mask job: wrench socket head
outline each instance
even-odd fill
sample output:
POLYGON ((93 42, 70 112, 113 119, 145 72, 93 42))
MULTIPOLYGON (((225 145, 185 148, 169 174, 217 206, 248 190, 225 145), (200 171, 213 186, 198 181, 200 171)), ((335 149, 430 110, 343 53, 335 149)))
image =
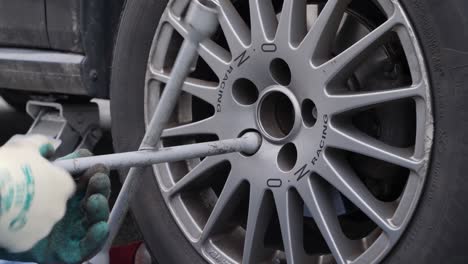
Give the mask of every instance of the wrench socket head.
POLYGON ((195 39, 195 41, 201 41, 211 36, 216 30, 219 24, 218 19, 217 5, 210 0, 192 0, 186 17, 186 22, 191 26, 194 31, 192 35, 195 39))

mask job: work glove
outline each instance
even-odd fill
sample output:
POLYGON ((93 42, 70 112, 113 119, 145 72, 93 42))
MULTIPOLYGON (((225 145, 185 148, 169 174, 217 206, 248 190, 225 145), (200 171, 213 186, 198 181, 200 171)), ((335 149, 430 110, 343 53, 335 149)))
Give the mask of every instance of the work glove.
MULTIPOLYGON (((22 139, 11 140, 0 149, 0 249, 0 259, 28 262, 51 263, 79 263, 93 256, 105 242, 108 234, 107 220, 109 216, 108 198, 110 194, 110 181, 108 175, 108 169, 101 165, 97 165, 81 175, 76 185, 72 177, 63 169, 56 167, 45 158, 52 155, 54 150, 51 144, 44 136, 29 136, 22 139)), ((90 151, 80 150, 64 158, 73 158, 91 156, 90 151)))

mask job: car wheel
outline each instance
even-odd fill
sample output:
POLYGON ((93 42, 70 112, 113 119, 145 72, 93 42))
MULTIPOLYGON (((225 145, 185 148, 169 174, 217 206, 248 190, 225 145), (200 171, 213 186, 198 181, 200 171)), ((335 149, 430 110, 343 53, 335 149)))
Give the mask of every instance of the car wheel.
MULTIPOLYGON (((468 187, 464 175, 468 147, 464 138, 468 128, 466 74, 468 36, 455 28, 463 26, 468 4, 462 1, 408 0, 337 0, 319 1, 261 0, 239 1, 217 0, 220 26, 213 38, 202 43, 191 74, 185 82, 176 110, 162 137, 162 146, 170 146, 238 137, 247 131, 258 131, 264 139, 259 151, 253 155, 229 154, 158 165, 144 171, 141 188, 131 206, 151 253, 161 263, 372 263, 385 260, 391 263, 417 263, 463 262, 467 256, 462 246, 468 214, 464 210, 467 200, 464 191, 468 187)), ((171 73, 176 54, 187 34, 187 28, 182 18, 190 1, 182 0, 165 1, 133 0, 127 2, 121 22, 114 55, 111 90, 112 131, 117 151, 129 151, 137 148, 171 73)))

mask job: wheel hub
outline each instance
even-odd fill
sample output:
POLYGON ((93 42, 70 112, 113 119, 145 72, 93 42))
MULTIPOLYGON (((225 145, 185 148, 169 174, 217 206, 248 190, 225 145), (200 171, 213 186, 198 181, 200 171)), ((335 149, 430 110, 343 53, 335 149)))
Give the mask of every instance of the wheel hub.
POLYGON ((283 143, 288 141, 288 139, 294 138, 300 128, 301 114, 299 104, 293 93, 286 87, 277 85, 273 85, 262 92, 260 99, 257 105, 256 116, 258 126, 263 136, 270 141, 276 143, 283 143))

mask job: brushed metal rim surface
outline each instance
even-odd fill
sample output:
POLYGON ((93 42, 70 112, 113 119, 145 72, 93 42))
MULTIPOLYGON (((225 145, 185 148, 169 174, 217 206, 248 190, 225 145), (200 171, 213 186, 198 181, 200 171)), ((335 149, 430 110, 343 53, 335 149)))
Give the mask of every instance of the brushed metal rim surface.
MULTIPOLYGON (((279 13, 269 0, 248 0, 249 22, 242 16, 230 0, 217 0, 219 15, 221 42, 214 39, 203 42, 199 49, 200 58, 194 64, 194 74, 186 81, 173 122, 163 133, 163 145, 185 144, 200 140, 199 136, 209 136, 221 139, 238 137, 247 131, 259 131, 265 138, 258 152, 252 156, 239 153, 189 160, 182 163, 154 166, 160 190, 176 222, 197 251, 210 263, 372 263, 381 260, 398 241, 413 214, 425 182, 433 137, 433 124, 430 86, 421 50, 410 22, 398 0, 379 0, 373 1, 385 15, 385 20, 374 27, 361 25, 361 34, 339 34, 346 29, 346 18, 353 15, 348 8, 351 1, 329 0, 316 8, 316 16, 310 15, 306 0, 297 1, 285 0, 279 13), (414 106, 414 114, 414 143, 410 146, 395 146, 364 133, 350 123, 349 116, 359 110, 397 102, 410 99, 414 106), (402 48, 411 81, 403 86, 371 90, 354 90, 349 87, 349 78, 359 65, 375 55, 389 35, 396 36, 402 48), (407 170, 404 187, 398 198, 390 202, 377 199, 358 176, 344 153, 354 153, 382 161, 407 170), (343 231, 340 218, 350 210, 342 206, 349 203, 376 227, 358 239, 351 239, 343 231), (304 249, 305 230, 303 224, 305 218, 312 219, 328 249, 312 254, 304 249), (279 225, 281 246, 265 245, 265 234, 275 214, 279 225), (258 114, 271 89, 284 95, 277 97, 265 115, 258 114), (331 51, 336 39, 356 39, 337 51, 331 51), (212 110, 199 115, 200 104, 200 100, 212 110), (265 129, 261 124, 270 121, 273 128, 265 129), (245 215, 239 214, 239 208, 246 204, 245 215), (210 77, 196 72, 201 67, 210 77), (275 138, 271 133, 285 133, 275 138)), ((173 0, 168 5, 154 37, 147 68, 145 94, 145 115, 148 120, 170 75, 172 56, 183 38, 189 37, 182 18, 188 1, 173 0)))

